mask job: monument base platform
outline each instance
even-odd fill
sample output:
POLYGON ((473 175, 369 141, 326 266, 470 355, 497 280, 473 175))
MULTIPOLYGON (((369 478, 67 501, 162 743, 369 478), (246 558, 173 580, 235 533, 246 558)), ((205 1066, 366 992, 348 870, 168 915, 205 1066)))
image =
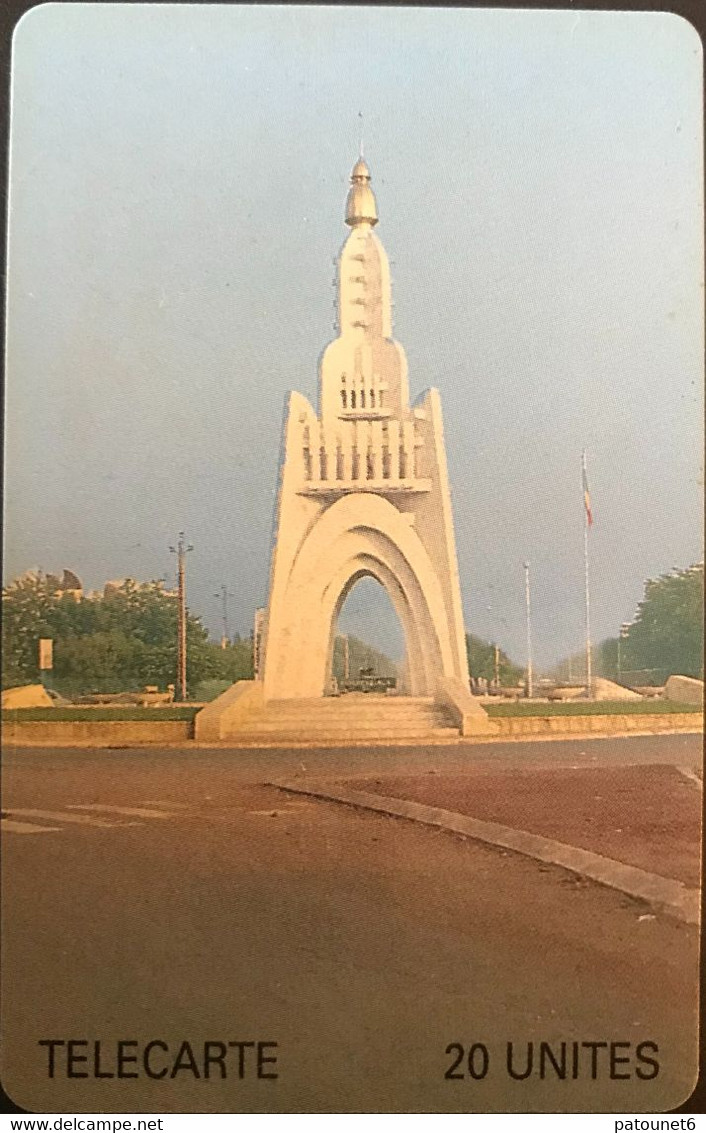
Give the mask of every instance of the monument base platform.
MULTIPOLYGON (((361 693, 319 698, 264 701, 261 682, 241 681, 198 713, 195 722, 195 739, 202 742, 236 739, 240 742, 328 742, 339 744, 350 742, 402 741, 451 739, 464 733, 461 722, 451 706, 430 698, 361 693)), ((490 724, 484 712, 479 709, 478 725, 490 724)))

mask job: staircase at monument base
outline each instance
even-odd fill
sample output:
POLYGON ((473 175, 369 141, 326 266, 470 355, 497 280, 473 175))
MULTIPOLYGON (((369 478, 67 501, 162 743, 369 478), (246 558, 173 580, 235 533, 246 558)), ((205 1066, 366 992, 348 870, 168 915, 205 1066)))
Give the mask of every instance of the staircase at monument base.
POLYGON ((449 739, 459 736, 459 731, 445 711, 428 698, 363 694, 359 696, 328 697, 316 699, 276 700, 267 702, 262 712, 242 721, 237 731, 238 741, 252 740, 262 742, 318 742, 325 740, 344 743, 353 741, 374 743, 378 741, 449 739))

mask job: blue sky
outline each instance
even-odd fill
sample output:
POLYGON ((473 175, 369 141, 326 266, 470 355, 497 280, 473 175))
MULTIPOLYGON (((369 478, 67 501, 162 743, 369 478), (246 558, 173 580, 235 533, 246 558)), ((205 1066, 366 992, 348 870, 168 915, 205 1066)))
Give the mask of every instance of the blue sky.
MULTIPOLYGON (((595 520, 591 535, 592 613, 595 640, 611 634, 634 613, 645 578, 702 559, 703 358, 701 44, 692 26, 672 14, 435 9, 51 4, 31 10, 15 32, 13 71, 8 326, 6 578, 31 567, 75 569, 89 589, 112 577, 174 577, 169 545, 183 528, 196 549, 189 556, 189 606, 218 634, 220 583, 230 587, 230 626, 246 633, 266 595, 282 409, 291 387, 315 399, 318 356, 333 334, 333 261, 344 238, 343 209, 349 172, 357 155, 358 111, 365 115, 365 147, 381 218, 377 231, 391 257, 396 337, 407 349, 413 398, 433 384, 442 394, 466 627, 524 657, 524 561, 531 561, 535 658, 544 665, 581 646, 583 630, 583 520, 579 454, 586 447, 595 520)), ((342 627, 395 654, 400 632, 375 584, 359 584, 343 612, 342 627)))

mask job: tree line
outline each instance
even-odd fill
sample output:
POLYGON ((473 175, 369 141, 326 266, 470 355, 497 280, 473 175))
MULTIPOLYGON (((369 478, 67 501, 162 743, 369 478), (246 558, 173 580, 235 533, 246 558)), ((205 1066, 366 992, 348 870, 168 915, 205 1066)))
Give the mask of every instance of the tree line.
MULTIPOLYGON (((142 583, 129 579, 83 599, 57 589, 56 578, 39 574, 23 576, 3 589, 2 616, 2 688, 40 681, 38 650, 39 638, 53 639, 53 667, 47 682, 66 697, 95 692, 112 693, 135 690, 152 683, 163 689, 175 681, 177 658, 178 598, 159 582, 142 583)), ((199 617, 187 613, 188 688, 193 691, 202 681, 215 680, 231 682, 252 677, 252 641, 237 637, 223 649, 211 640, 199 617)))
POLYGON ((703 679, 703 632, 704 566, 702 562, 685 569, 679 569, 646 581, 643 598, 639 604, 634 618, 620 638, 612 638, 602 644, 602 664, 612 675, 617 673, 619 658, 621 673, 635 674, 655 672, 659 684, 673 673, 703 679))
MULTIPOLYGON (((490 682, 494 681, 496 673, 495 653, 496 645, 471 634, 466 634, 466 645, 470 677, 475 680, 481 678, 490 682)), ((498 672, 500 687, 516 687, 523 677, 525 672, 523 668, 514 664, 503 650, 499 648, 498 655, 498 672)))
MULTIPOLYGON (((38 644, 40 637, 54 640, 54 664, 50 684, 68 697, 93 692, 116 693, 155 684, 163 688, 175 681, 177 641, 178 599, 159 582, 142 583, 129 579, 106 588, 104 592, 77 599, 76 593, 62 591, 51 575, 31 574, 15 580, 3 589, 2 644, 2 688, 39 681, 38 644)), ((700 564, 647 581, 635 617, 621 637, 610 638, 595 646, 595 673, 615 679, 629 675, 636 684, 661 683, 672 673, 703 678, 703 627, 704 567, 700 564)), ((223 649, 211 640, 198 615, 187 614, 188 683, 191 694, 202 682, 232 682, 253 677, 252 640, 236 637, 223 649)), ((491 681, 495 675, 495 645, 467 633, 466 640, 470 674, 491 681)), ((361 665, 372 665, 381 676, 396 671, 392 661, 355 639, 349 638, 350 668, 354 674, 361 665)), ((516 685, 525 671, 499 650, 499 677, 502 686, 516 685)), ((334 667, 342 673, 342 639, 335 642, 334 667)), ((574 668, 578 677, 581 658, 577 656, 574 668)), ((556 674, 565 677, 566 662, 556 674)))
MULTIPOLYGON (((178 600, 159 580, 144 583, 129 579, 85 597, 78 591, 63 591, 55 576, 30 573, 17 579, 3 589, 2 646, 2 688, 40 682, 38 644, 41 637, 53 640, 53 668, 47 678, 48 685, 67 697, 96 693, 117 693, 140 689, 149 683, 164 689, 176 680, 178 600)), ((199 617, 187 612, 187 673, 189 692, 200 695, 199 686, 211 688, 207 695, 215 695, 220 681, 222 685, 253 677, 252 639, 236 637, 224 648, 211 641, 199 617)), ((378 676, 396 675, 397 665, 380 652, 350 635, 349 640, 349 672, 355 676, 361 667, 372 667, 378 676)), ((492 680, 495 674, 495 646, 468 633, 466 642, 471 675, 492 680)), ((501 650, 499 654, 500 684, 515 685, 524 672, 501 650)), ((343 679, 343 637, 335 638, 333 665, 336 677, 343 679)))
MULTIPOLYGON (((643 595, 632 622, 626 625, 618 636, 610 637, 598 643, 594 650, 594 666, 596 675, 635 685, 662 685, 670 675, 677 674, 703 679, 703 635, 704 567, 703 563, 676 570, 646 581, 643 595)), ((570 666, 576 679, 582 679, 585 671, 585 656, 579 652, 559 665, 555 674, 565 680, 570 666)))

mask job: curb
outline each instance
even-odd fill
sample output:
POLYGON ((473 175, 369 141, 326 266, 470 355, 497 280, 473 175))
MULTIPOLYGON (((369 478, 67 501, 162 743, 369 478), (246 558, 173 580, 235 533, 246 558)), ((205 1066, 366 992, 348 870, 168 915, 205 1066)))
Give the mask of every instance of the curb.
POLYGON ((589 851, 524 831, 419 803, 324 785, 311 784, 307 786, 290 781, 279 780, 266 784, 284 791, 311 796, 414 821, 466 836, 490 845, 498 846, 537 860, 557 866, 643 901, 687 924, 698 925, 700 920, 700 892, 675 879, 667 878, 589 851))
POLYGON ((295 741, 231 738, 226 740, 198 741, 191 738, 180 740, 114 740, 107 742, 98 740, 68 739, 19 738, 3 739, 2 748, 7 751, 35 748, 71 749, 152 748, 245 750, 256 749, 312 749, 433 747, 474 746, 478 744, 502 744, 547 743, 574 740, 583 742, 592 740, 634 738, 662 735, 686 735, 701 734, 704 728, 700 725, 691 729, 606 731, 501 734, 493 733, 443 738, 404 738, 373 740, 312 739, 295 741))

